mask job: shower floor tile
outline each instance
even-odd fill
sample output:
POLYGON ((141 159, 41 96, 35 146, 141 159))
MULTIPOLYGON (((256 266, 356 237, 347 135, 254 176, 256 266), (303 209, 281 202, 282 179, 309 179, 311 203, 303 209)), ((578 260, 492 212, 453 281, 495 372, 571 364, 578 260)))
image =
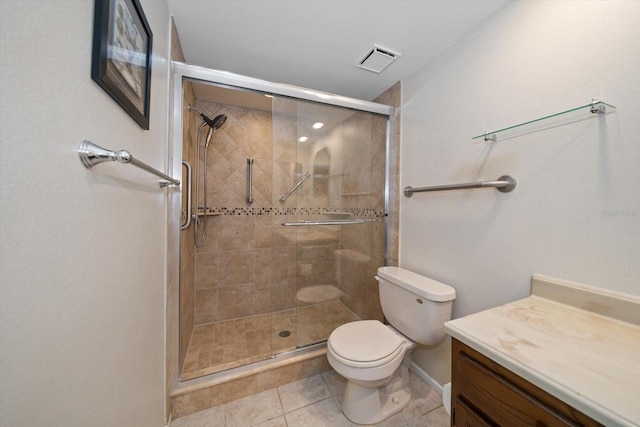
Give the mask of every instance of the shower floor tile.
POLYGON ((360 319, 338 300, 323 303, 305 306, 294 309, 202 325, 195 326, 185 359, 181 379, 186 380, 256 362, 268 359, 273 355, 327 340, 331 332, 339 325, 360 319))
POLYGON ((297 321, 298 327, 297 346, 302 347, 326 340, 333 330, 344 323, 360 320, 361 319, 339 301, 328 302, 301 307, 297 309, 297 321))

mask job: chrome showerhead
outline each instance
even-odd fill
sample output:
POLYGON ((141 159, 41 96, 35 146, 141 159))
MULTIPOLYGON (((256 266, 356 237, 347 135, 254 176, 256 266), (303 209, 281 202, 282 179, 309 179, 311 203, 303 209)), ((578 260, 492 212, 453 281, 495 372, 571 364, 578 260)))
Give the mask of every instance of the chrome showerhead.
POLYGON ((208 149, 209 143, 210 143, 213 132, 223 126, 227 119, 227 116, 223 114, 217 116, 212 120, 206 116, 201 114, 203 119, 209 126, 209 130, 207 134, 206 140, 205 149, 208 149))
POLYGON ((227 119, 227 116, 223 114, 216 116, 213 120, 203 113, 196 107, 189 105, 189 111, 195 110, 201 117, 204 121, 200 127, 200 129, 205 126, 209 126, 206 138, 205 149, 207 149, 211 140, 213 132, 217 130, 224 125, 227 119))
POLYGON ((227 119, 227 115, 221 114, 217 116, 212 120, 205 116, 203 118, 207 123, 214 131, 218 129, 224 125, 227 119))
POLYGON ((227 120, 227 116, 223 114, 216 116, 213 120, 206 115, 202 112, 196 107, 189 105, 189 111, 195 110, 201 117, 206 124, 214 131, 220 128, 227 120))

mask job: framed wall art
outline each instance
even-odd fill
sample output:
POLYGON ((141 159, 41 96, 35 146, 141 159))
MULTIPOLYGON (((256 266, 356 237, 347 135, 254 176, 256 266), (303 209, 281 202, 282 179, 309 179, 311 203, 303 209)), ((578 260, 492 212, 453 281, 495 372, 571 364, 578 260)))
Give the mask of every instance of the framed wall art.
POLYGON ((144 129, 149 129, 150 87, 151 71, 152 33, 140 4, 138 0, 95 0, 94 29, 91 75, 92 79, 107 93, 144 129))

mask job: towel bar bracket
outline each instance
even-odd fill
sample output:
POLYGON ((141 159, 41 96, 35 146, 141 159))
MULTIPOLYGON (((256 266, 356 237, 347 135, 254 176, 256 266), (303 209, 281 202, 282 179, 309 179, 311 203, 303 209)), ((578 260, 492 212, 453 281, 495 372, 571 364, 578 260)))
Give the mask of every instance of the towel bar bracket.
POLYGON ((126 150, 114 151, 103 148, 87 140, 83 140, 80 145, 78 152, 81 161, 84 166, 89 169, 98 164, 110 161, 115 161, 126 164, 132 164, 163 179, 163 181, 159 181, 159 186, 163 188, 171 185, 180 186, 180 180, 175 179, 167 175, 137 159, 126 150))

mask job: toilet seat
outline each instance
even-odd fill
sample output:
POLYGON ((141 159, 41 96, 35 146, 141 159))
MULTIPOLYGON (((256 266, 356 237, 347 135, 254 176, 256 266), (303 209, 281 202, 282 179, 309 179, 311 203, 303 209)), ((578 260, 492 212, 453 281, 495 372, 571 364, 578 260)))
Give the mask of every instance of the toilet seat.
POLYGON ((344 324, 334 330, 327 341, 328 349, 337 360, 347 366, 358 368, 365 368, 381 366, 392 361, 402 353, 404 340, 389 327, 376 320, 364 320, 344 324))

